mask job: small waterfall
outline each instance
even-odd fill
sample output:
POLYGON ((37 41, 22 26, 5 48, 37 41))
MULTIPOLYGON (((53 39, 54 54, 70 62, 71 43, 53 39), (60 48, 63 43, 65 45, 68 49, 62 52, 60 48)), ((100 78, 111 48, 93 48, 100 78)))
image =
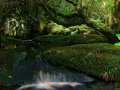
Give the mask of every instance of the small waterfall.
POLYGON ((37 70, 35 74, 34 75, 34 79, 36 78, 37 83, 44 82, 81 82, 79 83, 85 82, 89 82, 93 81, 93 78, 87 76, 83 74, 81 74, 77 72, 68 70, 64 68, 60 68, 55 66, 50 65, 46 60, 42 59, 40 54, 36 56, 37 64, 36 63, 37 70))
POLYGON ((93 81, 93 79, 83 74, 81 74, 77 72, 68 70, 64 68, 62 68, 55 66, 50 65, 46 60, 42 59, 40 54, 35 55, 37 54, 35 52, 32 48, 31 51, 29 48, 29 51, 25 52, 25 51, 18 53, 15 54, 17 55, 16 58, 17 60, 15 66, 14 65, 13 76, 13 82, 20 83, 20 84, 31 83, 49 82, 81 82, 79 83, 84 82, 89 82, 93 81), (24 58, 22 58, 24 54, 22 53, 26 53, 24 58))

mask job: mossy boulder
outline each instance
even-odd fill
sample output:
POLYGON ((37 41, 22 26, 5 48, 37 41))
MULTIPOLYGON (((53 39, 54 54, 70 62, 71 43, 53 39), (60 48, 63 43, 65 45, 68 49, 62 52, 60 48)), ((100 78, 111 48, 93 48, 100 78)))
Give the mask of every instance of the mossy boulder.
POLYGON ((111 44, 105 43, 98 43, 94 44, 81 44, 69 46, 65 46, 49 48, 49 49, 43 52, 43 55, 48 61, 49 62, 55 65, 59 65, 76 69, 76 70, 84 72, 98 77, 105 80, 105 81, 109 81, 113 80, 120 81, 120 54, 120 47, 115 46, 111 44))
POLYGON ((81 25, 72 26, 68 27, 65 27, 56 23, 52 22, 48 24, 47 24, 45 29, 44 30, 45 35, 46 34, 59 35, 71 35, 84 34, 101 34, 99 33, 93 29, 89 27, 88 26, 83 24, 81 25))
POLYGON ((58 25, 57 23, 52 22, 48 24, 47 24, 43 32, 43 33, 47 34, 51 34, 56 35, 57 33, 57 35, 61 33, 63 33, 61 32, 65 29, 64 28, 62 25, 58 25))
POLYGON ((33 39, 34 42, 45 42, 49 43, 62 44, 70 44, 68 45, 73 44, 83 44, 87 43, 85 44, 90 43, 97 43, 104 42, 108 42, 108 41, 104 36, 98 35, 92 35, 94 34, 86 35, 81 34, 79 35, 71 35, 67 36, 59 35, 50 35, 40 36, 33 39))

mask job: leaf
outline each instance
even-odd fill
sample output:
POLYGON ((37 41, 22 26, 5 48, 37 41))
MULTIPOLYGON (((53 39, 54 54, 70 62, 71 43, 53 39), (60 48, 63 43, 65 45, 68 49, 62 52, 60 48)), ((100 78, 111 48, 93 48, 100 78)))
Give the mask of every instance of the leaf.
POLYGON ((120 42, 118 42, 113 45, 117 46, 120 46, 120 42))
POLYGON ((120 34, 116 34, 116 35, 120 41, 120 34))

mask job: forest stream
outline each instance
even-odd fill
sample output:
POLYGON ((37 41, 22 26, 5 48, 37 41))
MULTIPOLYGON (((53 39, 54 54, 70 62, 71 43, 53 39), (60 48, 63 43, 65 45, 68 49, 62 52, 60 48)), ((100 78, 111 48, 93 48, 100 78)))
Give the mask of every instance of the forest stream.
POLYGON ((120 90, 120 0, 0 0, 0 90, 120 90))
MULTIPOLYGON (((77 90, 113 90, 114 86, 114 85, 110 83, 106 83, 102 81, 95 78, 89 76, 83 73, 79 73, 79 72, 72 70, 64 68, 66 67, 58 66, 54 66, 49 63, 43 58, 41 56, 41 51, 44 49, 41 47, 45 47, 45 45, 36 46, 32 45, 25 45, 19 46, 13 45, 9 45, 1 48, 1 51, 3 51, 3 53, 8 53, 7 59, 3 60, 0 61, 0 90, 14 90, 22 85, 29 84, 35 84, 47 82, 53 82, 57 83, 62 82, 67 83, 74 82, 79 83, 82 85, 78 88, 80 89, 74 89, 77 90), (8 52, 14 52, 14 56, 11 58, 15 58, 13 59, 15 60, 7 61, 10 60, 9 55, 10 54, 12 54, 8 52)), ((2 55, 1 52, 0 54, 2 55)), ((41 88, 40 90, 42 90, 41 88)))

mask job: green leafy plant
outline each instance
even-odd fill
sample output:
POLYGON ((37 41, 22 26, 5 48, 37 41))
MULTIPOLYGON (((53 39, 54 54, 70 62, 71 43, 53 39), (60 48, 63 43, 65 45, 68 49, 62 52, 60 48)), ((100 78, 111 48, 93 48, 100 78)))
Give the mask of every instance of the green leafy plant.
MULTIPOLYGON (((118 43, 115 43, 115 46, 120 46, 120 42, 116 42, 118 43)), ((116 35, 120 41, 120 34, 116 34, 116 35)))
POLYGON ((120 41, 120 34, 116 34, 116 35, 120 41))

